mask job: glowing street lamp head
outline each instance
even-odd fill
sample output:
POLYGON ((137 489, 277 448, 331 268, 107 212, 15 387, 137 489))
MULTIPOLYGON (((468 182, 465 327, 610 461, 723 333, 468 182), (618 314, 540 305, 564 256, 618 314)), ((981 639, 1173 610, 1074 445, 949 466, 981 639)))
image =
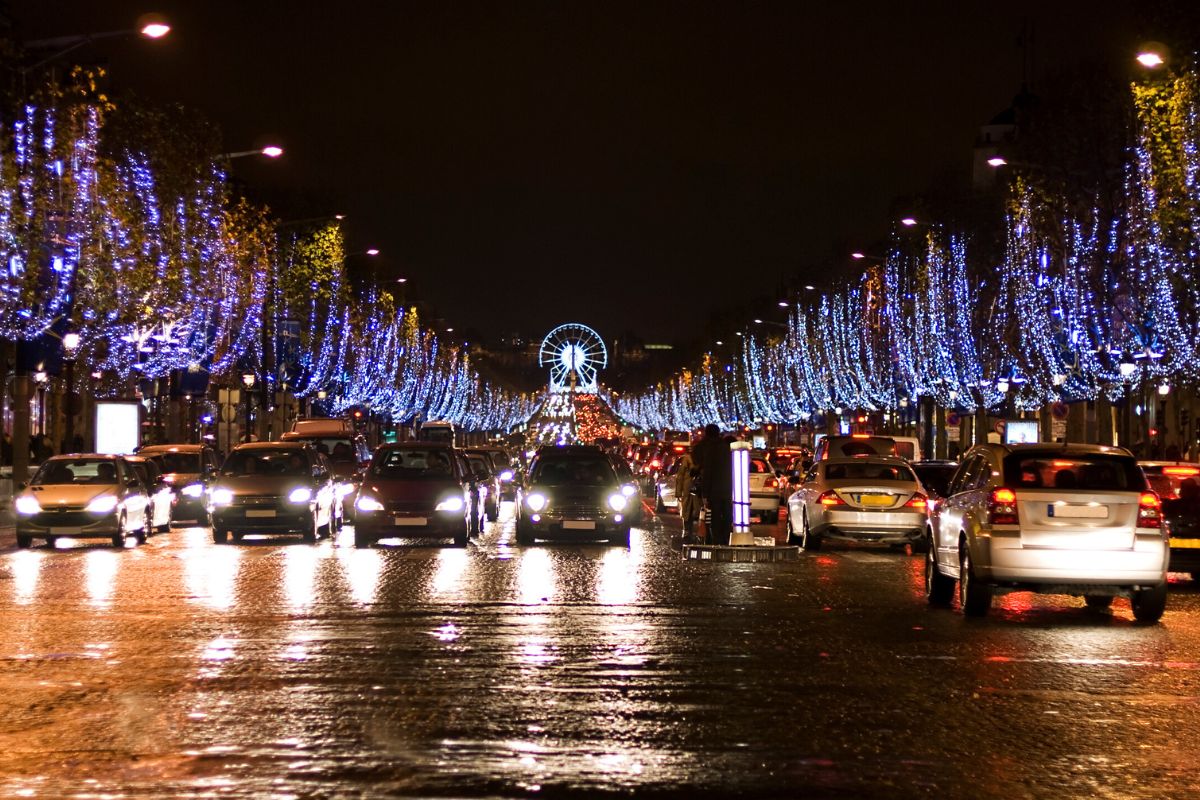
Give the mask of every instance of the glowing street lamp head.
POLYGON ((149 14, 141 17, 138 21, 138 29, 141 35, 153 39, 158 39, 164 37, 171 31, 171 27, 161 16, 154 14, 149 14))
POLYGON ((790 304, 786 301, 778 301, 778 306, 782 308, 788 308, 790 304))
POLYGON ((271 158, 277 158, 283 155, 283 148, 276 145, 269 145, 262 148, 261 153, 264 156, 271 158))
POLYGON ((1153 69, 1161 66, 1166 62, 1160 53, 1151 50, 1147 50, 1139 53, 1135 58, 1144 68, 1153 69))
POLYGON ((995 156, 988 159, 987 164, 993 168, 997 168, 1004 166, 1008 163, 1006 159, 1000 156, 995 156))
POLYGON ((63 347, 68 357, 72 356, 78 349, 81 343, 80 336, 77 332, 69 332, 63 335, 62 340, 63 347))
POLYGON ((380 251, 376 248, 371 248, 365 251, 367 256, 375 256, 379 255, 380 251))
POLYGON ((907 227, 911 227, 917 225, 917 220, 912 217, 905 217, 900 220, 901 224, 907 227))
POLYGON ((861 260, 866 257, 864 253, 860 252, 851 252, 851 257, 856 260, 861 260))

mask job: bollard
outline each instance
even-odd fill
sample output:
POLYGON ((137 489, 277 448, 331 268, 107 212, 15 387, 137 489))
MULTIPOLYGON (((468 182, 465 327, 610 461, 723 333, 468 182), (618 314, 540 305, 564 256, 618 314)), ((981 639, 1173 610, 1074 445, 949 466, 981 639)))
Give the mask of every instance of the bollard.
POLYGON ((733 462, 733 496, 732 500, 733 512, 733 529, 730 541, 730 546, 753 546, 755 542, 750 529, 749 460, 751 446, 750 442, 738 441, 731 444, 731 455, 733 462))

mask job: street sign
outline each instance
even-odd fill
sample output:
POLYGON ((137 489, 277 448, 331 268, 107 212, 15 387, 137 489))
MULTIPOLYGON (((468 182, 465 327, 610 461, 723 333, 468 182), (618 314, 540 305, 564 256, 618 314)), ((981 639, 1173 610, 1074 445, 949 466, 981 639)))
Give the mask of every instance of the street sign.
POLYGON ((1069 405, 1061 401, 1058 401, 1052 404, 1051 409, 1052 416, 1057 419, 1067 419, 1069 412, 1069 405))

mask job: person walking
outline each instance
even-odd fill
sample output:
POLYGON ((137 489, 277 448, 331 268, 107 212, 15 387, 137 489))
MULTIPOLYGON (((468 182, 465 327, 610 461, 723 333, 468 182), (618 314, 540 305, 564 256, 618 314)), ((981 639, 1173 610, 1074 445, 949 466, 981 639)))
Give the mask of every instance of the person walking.
POLYGON ((693 538, 694 524, 698 515, 697 510, 699 499, 692 492, 695 481, 694 469, 695 463, 689 451, 685 451, 678 458, 675 465, 674 488, 682 523, 683 533, 685 541, 689 541, 693 538))
POLYGON ((712 514, 711 524, 709 528, 709 544, 728 545, 732 530, 732 464, 730 443, 721 433, 718 425, 710 423, 706 426, 703 438, 694 449, 693 458, 700 471, 700 483, 702 494, 707 501, 712 514))

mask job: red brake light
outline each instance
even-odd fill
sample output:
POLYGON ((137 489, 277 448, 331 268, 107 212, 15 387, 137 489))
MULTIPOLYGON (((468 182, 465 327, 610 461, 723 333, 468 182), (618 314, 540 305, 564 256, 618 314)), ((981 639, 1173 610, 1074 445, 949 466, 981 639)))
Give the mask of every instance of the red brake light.
POLYGON ((1162 528, 1161 501, 1158 495, 1152 491, 1142 492, 1139 500, 1138 521, 1138 527, 1156 529, 1162 528))
POLYGON ((905 505, 905 507, 917 508, 918 509, 923 509, 927 508, 928 502, 926 496, 918 492, 911 497, 905 505))
POLYGON ((1193 467, 1167 466, 1162 469, 1164 475, 1193 477, 1200 474, 1200 468, 1193 467))
POLYGON ((852 434, 850 438, 859 439, 866 439, 870 438, 870 434, 852 434))
POLYGON ((765 481, 765 488, 778 488, 780 482, 775 478, 770 478, 765 481))
POLYGON ((824 506, 830 506, 845 505, 845 502, 832 490, 828 490, 821 494, 818 499, 819 503, 824 506))
POLYGON ((1019 520, 1016 494, 1012 489, 1001 487, 993 490, 988 503, 988 524, 995 525, 1019 525, 1019 520))
POLYGON ((661 464, 660 460, 656 459, 655 459, 651 461, 650 466, 654 468, 657 468, 661 466, 661 464))

